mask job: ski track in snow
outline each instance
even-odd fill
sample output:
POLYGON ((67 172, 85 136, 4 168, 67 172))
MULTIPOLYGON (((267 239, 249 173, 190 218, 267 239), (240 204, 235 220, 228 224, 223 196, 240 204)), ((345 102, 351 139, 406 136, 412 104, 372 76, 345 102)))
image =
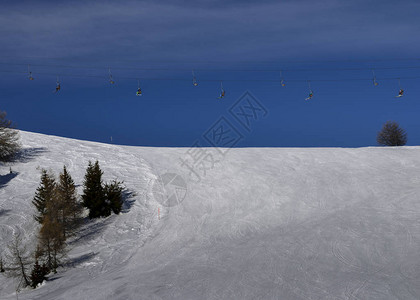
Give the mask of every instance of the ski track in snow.
MULTIPOLYGON (((14 233, 21 233, 28 245, 36 239, 34 212, 31 202, 40 178, 40 168, 51 169, 57 175, 65 164, 81 192, 84 174, 88 161, 98 159, 104 174, 104 181, 123 180, 129 192, 134 193, 125 212, 117 216, 86 222, 77 237, 69 241, 68 264, 37 290, 26 289, 20 293, 19 299, 304 299, 354 300, 375 299, 420 299, 420 147, 342 149, 338 148, 311 149, 265 148, 233 149, 198 183, 190 179, 187 169, 180 167, 179 160, 186 152, 186 148, 155 148, 108 145, 25 132, 21 132, 25 152, 19 161, 0 167, 0 175, 7 174, 10 166, 17 175, 0 183, 0 254, 4 252, 14 233), (187 196, 179 205, 168 208, 160 205, 154 197, 153 184, 160 174, 166 172, 178 173, 187 181, 187 196)), ((16 299, 13 280, 0 275, 0 299, 16 299)))

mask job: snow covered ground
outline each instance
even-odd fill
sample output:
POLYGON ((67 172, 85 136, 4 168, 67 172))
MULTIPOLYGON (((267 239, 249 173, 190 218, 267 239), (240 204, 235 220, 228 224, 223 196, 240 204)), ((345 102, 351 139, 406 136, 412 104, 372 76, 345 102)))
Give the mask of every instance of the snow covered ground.
MULTIPOLYGON (((77 185, 81 185, 88 160, 99 160, 106 181, 113 179, 123 180, 129 192, 133 193, 123 214, 88 223, 82 228, 78 238, 70 244, 69 263, 37 290, 26 289, 19 294, 19 299, 339 299, 420 299, 420 147, 343 149, 337 148, 310 149, 274 148, 232 149, 198 180, 194 180, 188 169, 179 162, 186 157, 187 148, 154 148, 119 146, 82 141, 25 132, 20 132, 26 153, 19 161, 11 165, 17 176, 8 175, 9 165, 0 167, 0 252, 4 251, 14 232, 22 232, 28 244, 35 238, 32 199, 40 178, 40 168, 52 169, 57 175, 65 163, 77 185), (186 182, 186 193, 181 179, 175 192, 180 203, 171 202, 171 207, 161 205, 173 186, 168 184, 162 192, 158 175, 165 173, 179 174, 186 182)), ((0 299, 16 299, 14 292, 15 281, 0 275, 0 299)))

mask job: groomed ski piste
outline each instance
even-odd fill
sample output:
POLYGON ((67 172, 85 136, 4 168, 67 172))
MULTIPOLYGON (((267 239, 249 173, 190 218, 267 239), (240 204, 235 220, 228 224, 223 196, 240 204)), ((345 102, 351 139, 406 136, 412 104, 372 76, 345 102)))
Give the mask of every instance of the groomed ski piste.
MULTIPOLYGON (((128 192, 124 212, 120 215, 88 222, 81 228, 77 238, 70 241, 66 266, 37 289, 23 289, 18 295, 19 299, 231 299, 327 299, 335 300, 374 299, 420 299, 420 147, 314 148, 231 148, 222 159, 198 181, 191 178, 189 170, 179 164, 179 158, 185 156, 186 148, 163 148, 120 146, 50 136, 21 131, 24 153, 17 162, 1 166, 0 203, 0 250, 2 254, 15 232, 21 232, 26 244, 32 244, 38 227, 33 219, 34 209, 31 202, 40 179, 40 168, 50 169, 57 175, 65 164, 81 194, 84 174, 88 161, 98 160, 104 173, 104 180, 123 180, 128 192), (166 173, 178 174, 186 181, 186 193, 177 206, 164 207, 155 186, 159 175, 166 173), (8 175, 10 165, 16 175, 8 175)), ((16 299, 15 288, 17 281, 0 275, 0 299, 16 299)))

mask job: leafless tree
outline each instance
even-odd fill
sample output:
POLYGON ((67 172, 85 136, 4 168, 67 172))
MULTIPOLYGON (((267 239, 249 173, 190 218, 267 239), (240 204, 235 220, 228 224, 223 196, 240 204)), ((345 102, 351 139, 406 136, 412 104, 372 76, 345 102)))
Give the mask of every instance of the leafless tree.
POLYGON ((55 272, 60 263, 61 259, 65 256, 65 240, 63 234, 62 224, 55 219, 51 219, 47 214, 44 219, 40 232, 39 237, 39 245, 36 256, 38 257, 42 257, 46 264, 49 270, 55 272))
POLYGON ((15 234, 13 241, 8 245, 9 254, 5 256, 8 262, 7 275, 18 279, 19 283, 17 289, 30 285, 30 280, 28 274, 28 269, 32 262, 31 256, 27 250, 26 246, 23 243, 20 234, 15 234))

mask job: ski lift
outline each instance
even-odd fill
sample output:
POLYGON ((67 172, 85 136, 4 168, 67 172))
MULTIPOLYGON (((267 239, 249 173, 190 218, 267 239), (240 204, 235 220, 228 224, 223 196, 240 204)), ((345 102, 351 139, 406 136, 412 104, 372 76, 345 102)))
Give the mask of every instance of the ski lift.
POLYGON ((59 77, 57 76, 56 84, 56 88, 54 92, 55 93, 59 92, 61 89, 60 80, 59 82, 59 77))
POLYGON ((281 69, 280 71, 280 75, 281 81, 280 82, 282 87, 285 87, 285 83, 282 73, 281 69))
POLYGON ((223 88, 223 84, 221 81, 221 92, 219 97, 217 98, 220 99, 224 98, 225 94, 225 90, 223 88))
POLYGON ((110 84, 114 84, 115 82, 113 79, 112 74, 110 68, 109 69, 109 80, 110 84))
POLYGON ((397 94, 396 98, 399 98, 403 96, 404 92, 404 91, 401 86, 400 79, 399 77, 398 79, 399 89, 398 96, 397 94))
POLYGON ((373 76, 373 84, 374 86, 378 86, 379 84, 376 80, 376 76, 374 70, 372 70, 373 76))
POLYGON ((308 96, 305 100, 307 101, 308 100, 312 99, 313 95, 313 91, 311 89, 310 81, 308 80, 309 95, 308 96))
POLYGON ((34 80, 33 75, 32 77, 32 72, 30 70, 30 66, 28 63, 28 76, 29 80, 34 80))
POLYGON ((138 88, 136 94, 136 96, 142 96, 142 92, 140 86, 140 80, 138 80, 138 88))
POLYGON ((192 81, 194 86, 198 86, 198 83, 195 76, 194 71, 193 69, 192 71, 192 77, 193 77, 192 81))

